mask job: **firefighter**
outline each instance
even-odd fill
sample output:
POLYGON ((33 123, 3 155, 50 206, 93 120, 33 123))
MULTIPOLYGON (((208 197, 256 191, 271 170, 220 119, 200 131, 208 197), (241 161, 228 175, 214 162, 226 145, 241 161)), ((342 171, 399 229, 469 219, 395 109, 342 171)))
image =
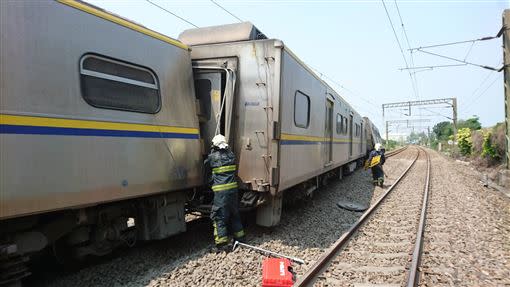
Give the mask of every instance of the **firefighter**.
POLYGON ((367 167, 371 168, 373 180, 373 184, 376 185, 380 185, 378 186, 383 187, 384 181, 384 172, 382 167, 385 161, 384 149, 380 143, 376 143, 373 150, 370 153, 367 162, 367 167))
POLYGON ((213 203, 211 213, 211 218, 213 222, 215 246, 214 252, 228 251, 229 233, 233 235, 234 239, 241 242, 245 240, 245 235, 241 221, 238 205, 238 186, 236 176, 236 167, 235 156, 229 147, 224 136, 219 134, 212 139, 212 144, 211 151, 204 164, 211 169, 211 188, 214 193, 213 203))

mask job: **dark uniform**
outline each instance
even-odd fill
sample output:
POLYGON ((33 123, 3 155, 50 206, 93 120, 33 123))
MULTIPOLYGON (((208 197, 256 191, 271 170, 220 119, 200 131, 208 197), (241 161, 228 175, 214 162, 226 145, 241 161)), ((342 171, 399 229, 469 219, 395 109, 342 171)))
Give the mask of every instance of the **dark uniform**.
POLYGON ((241 221, 238 206, 238 186, 236 178, 236 174, 235 155, 228 147, 223 149, 217 147, 213 147, 205 162, 211 169, 211 188, 214 193, 214 199, 211 214, 211 218, 213 222, 215 242, 217 246, 226 245, 229 241, 228 235, 231 233, 235 240, 243 241, 245 235, 241 221))
POLYGON ((371 167, 372 174, 373 180, 374 185, 380 184, 378 185, 382 186, 384 182, 384 172, 382 166, 384 164, 385 160, 384 150, 377 151, 375 149, 370 152, 369 157, 367 161, 370 164, 373 158, 377 156, 380 156, 380 160, 378 164, 371 167))

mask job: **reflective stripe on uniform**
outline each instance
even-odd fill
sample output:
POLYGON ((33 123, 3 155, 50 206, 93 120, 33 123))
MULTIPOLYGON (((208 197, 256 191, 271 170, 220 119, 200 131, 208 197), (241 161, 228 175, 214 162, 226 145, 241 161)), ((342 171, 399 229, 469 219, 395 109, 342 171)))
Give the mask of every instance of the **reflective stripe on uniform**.
POLYGON ((373 167, 379 164, 381 159, 381 155, 375 155, 377 156, 373 156, 370 163, 369 164, 369 168, 373 167))
POLYGON ((228 237, 226 236, 218 236, 217 227, 216 223, 214 221, 213 225, 214 229, 213 234, 214 232, 214 237, 215 243, 216 245, 226 243, 228 243, 228 237))
POLYGON ((245 236, 244 230, 240 230, 240 231, 234 233, 234 238, 240 238, 245 236))
POLYGON ((212 190, 216 192, 218 191, 222 191, 236 188, 238 187, 237 182, 231 182, 233 183, 222 184, 214 185, 212 186, 212 190))
POLYGON ((220 173, 235 171, 236 169, 236 165, 229 165, 227 166, 217 167, 212 169, 212 172, 213 174, 220 173))

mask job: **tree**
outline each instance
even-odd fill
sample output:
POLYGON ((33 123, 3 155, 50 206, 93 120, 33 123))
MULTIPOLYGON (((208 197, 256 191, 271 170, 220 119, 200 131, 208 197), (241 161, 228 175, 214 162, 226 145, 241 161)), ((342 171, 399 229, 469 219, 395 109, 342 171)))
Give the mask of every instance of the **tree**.
POLYGON ((437 124, 433 127, 433 133, 434 133, 437 140, 444 141, 448 140, 449 136, 453 135, 453 128, 452 123, 447 121, 444 121, 437 124))
POLYGON ((420 139, 419 134, 414 132, 411 132, 407 139, 407 142, 413 144, 418 144, 420 139))
POLYGON ((475 115, 475 116, 466 120, 459 120, 458 125, 458 129, 467 128, 469 128, 471 131, 476 130, 480 130, 481 128, 482 127, 480 122, 479 121, 479 117, 475 115))

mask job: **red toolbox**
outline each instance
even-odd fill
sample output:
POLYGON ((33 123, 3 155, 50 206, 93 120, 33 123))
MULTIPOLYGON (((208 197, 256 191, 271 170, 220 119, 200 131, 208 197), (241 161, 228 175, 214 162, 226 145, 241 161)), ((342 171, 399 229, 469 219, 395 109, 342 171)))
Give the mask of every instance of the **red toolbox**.
POLYGON ((262 280, 262 287, 291 287, 294 282, 294 275, 292 271, 291 262, 289 259, 283 258, 267 258, 263 261, 262 280))

